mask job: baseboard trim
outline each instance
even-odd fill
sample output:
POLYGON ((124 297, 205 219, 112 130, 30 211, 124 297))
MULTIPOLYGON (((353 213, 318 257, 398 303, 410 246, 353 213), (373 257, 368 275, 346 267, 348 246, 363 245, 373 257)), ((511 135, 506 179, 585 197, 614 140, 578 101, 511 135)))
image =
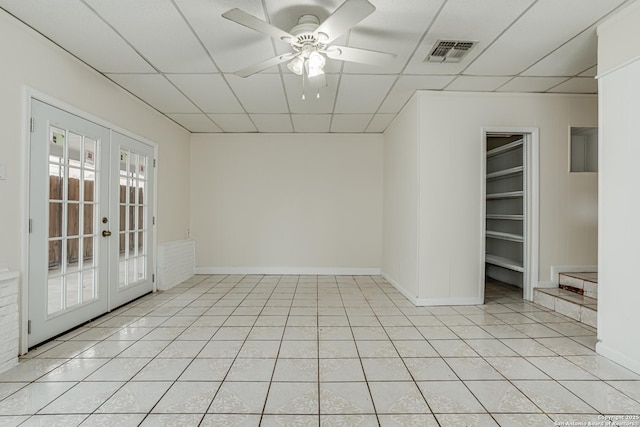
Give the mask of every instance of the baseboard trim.
POLYGON ((419 298, 409 295, 407 291, 400 286, 383 272, 380 275, 386 280, 407 299, 416 306, 432 306, 455 305, 481 305, 485 303, 482 297, 460 298, 419 298))
POLYGON ((196 267, 196 274, 252 274, 275 275, 350 275, 354 276, 371 275, 381 275, 381 268, 367 268, 333 267, 196 267))
POLYGON ((562 273, 592 272, 598 272, 598 265, 559 265, 557 266, 551 266, 551 280, 557 287, 559 284, 559 274, 562 273))
POLYGON ((431 298, 419 299, 416 301, 416 305, 421 306, 438 306, 449 305, 453 306, 474 305, 483 305, 484 303, 483 299, 479 297, 463 298, 457 298, 454 297, 450 298, 431 298))
POLYGON ((596 344, 596 352, 600 354, 630 370, 636 372, 634 373, 640 374, 640 361, 634 360, 614 349, 608 346, 602 341, 598 341, 596 344))

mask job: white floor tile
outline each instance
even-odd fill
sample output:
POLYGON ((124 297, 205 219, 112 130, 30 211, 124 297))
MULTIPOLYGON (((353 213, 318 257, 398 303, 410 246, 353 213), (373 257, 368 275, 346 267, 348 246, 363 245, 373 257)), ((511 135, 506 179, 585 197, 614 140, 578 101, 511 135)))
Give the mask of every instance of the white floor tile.
MULTIPOLYGON (((43 410, 44 413, 56 413, 60 414, 67 413, 84 413, 88 414, 94 412, 99 406, 113 395, 124 384, 120 382, 84 382, 78 383, 48 405, 43 410)), ((56 384, 54 383, 40 383, 43 384, 56 384)), ((74 383, 67 383, 66 384, 71 385, 74 383)))
POLYGON ((537 413, 542 412, 531 401, 510 383, 506 381, 465 381, 465 383, 474 395, 490 413, 537 413))
POLYGON ((429 406, 434 413, 482 413, 486 411, 465 385, 462 381, 422 381, 417 383, 429 406))
POLYGON ((560 383, 597 410, 603 414, 623 414, 636 415, 640 414, 640 403, 628 397, 608 384, 600 381, 561 381, 560 383))
POLYGON ((370 414, 375 413, 367 385, 365 382, 344 382, 340 383, 324 382, 320 384, 320 414, 361 414, 359 413, 370 414))
POLYGON ((98 413, 148 413, 160 399, 170 387, 172 383, 168 382, 155 381, 151 382, 134 382, 133 381, 125 384, 103 404, 95 411, 98 413))
POLYGON ((640 414, 640 376, 594 353, 596 330, 521 299, 517 291, 490 283, 485 293, 486 305, 466 306, 415 307, 380 276, 326 276, 198 275, 167 291, 150 295, 36 348, 20 359, 20 365, 0 375, 0 425, 167 426, 284 426, 288 425, 331 426, 540 426, 572 421, 598 422, 597 414, 640 414))
POLYGON ((405 413, 428 413, 430 412, 424 399, 414 382, 397 382, 389 381, 387 382, 369 382, 369 386, 377 413, 382 414, 405 413))
POLYGON ((267 395, 269 384, 265 382, 225 382, 221 386, 208 410, 209 413, 250 414, 261 414, 263 409, 267 395))

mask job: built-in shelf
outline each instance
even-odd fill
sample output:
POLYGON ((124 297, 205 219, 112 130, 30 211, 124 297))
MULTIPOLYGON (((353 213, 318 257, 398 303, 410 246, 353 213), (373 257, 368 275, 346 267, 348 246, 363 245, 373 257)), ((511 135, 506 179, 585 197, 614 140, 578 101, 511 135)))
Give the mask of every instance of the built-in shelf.
POLYGON ((486 233, 486 237, 490 238, 510 241, 517 242, 523 242, 524 240, 523 236, 511 233, 502 232, 487 230, 486 233))
POLYGON ((518 166, 510 168, 496 171, 495 172, 487 173, 486 178, 488 180, 500 178, 505 178, 516 175, 521 174, 524 170, 523 166, 518 166))
POLYGON ((515 141, 508 143, 487 151, 486 157, 489 158, 518 148, 523 146, 523 139, 515 141))
POLYGON ((485 258, 485 262, 494 265, 518 272, 524 272, 524 268, 521 262, 514 260, 493 255, 486 254, 485 258))
POLYGON ((486 182, 485 191, 486 195, 485 216, 486 223, 485 260, 485 273, 487 277, 518 286, 523 286, 525 269, 523 262, 514 259, 524 252, 525 211, 524 206, 526 190, 525 186, 524 139, 521 135, 511 135, 502 137, 496 136, 487 139, 487 147, 496 147, 486 152, 486 182))
POLYGON ((512 192, 507 192, 497 193, 487 194, 486 197, 487 200, 500 199, 516 198, 523 197, 524 193, 523 191, 510 191, 512 192))
POLYGON ((486 219, 495 220, 505 220, 522 221, 524 220, 524 216, 522 215, 508 214, 486 214, 486 219))

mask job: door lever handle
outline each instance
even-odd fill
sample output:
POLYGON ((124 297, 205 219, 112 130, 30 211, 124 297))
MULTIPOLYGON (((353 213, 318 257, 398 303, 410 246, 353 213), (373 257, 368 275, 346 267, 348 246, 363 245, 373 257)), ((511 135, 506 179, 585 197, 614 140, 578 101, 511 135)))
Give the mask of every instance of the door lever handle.
POLYGON ((108 237, 112 235, 112 233, 108 230, 103 230, 102 232, 102 236, 104 237, 108 237))

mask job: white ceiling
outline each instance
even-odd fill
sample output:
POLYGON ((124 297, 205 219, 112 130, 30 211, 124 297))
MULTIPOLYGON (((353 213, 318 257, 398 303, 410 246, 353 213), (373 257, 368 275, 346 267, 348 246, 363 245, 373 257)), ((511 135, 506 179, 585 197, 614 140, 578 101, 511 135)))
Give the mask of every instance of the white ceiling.
POLYGON ((232 72, 290 50, 289 46, 222 18, 222 13, 237 7, 286 31, 292 29, 300 15, 311 13, 323 20, 341 4, 342 0, 26 0, 0 0, 1 7, 191 132, 383 132, 416 90, 511 92, 596 93, 596 23, 633 0, 370 0, 378 9, 350 31, 336 40, 334 44, 395 53, 398 58, 381 67, 329 60, 326 67, 328 85, 320 90, 320 99, 310 96, 302 100, 302 81, 282 64, 247 78, 236 77, 232 72), (437 39, 473 40, 479 42, 460 63, 434 63, 423 61, 437 39))

